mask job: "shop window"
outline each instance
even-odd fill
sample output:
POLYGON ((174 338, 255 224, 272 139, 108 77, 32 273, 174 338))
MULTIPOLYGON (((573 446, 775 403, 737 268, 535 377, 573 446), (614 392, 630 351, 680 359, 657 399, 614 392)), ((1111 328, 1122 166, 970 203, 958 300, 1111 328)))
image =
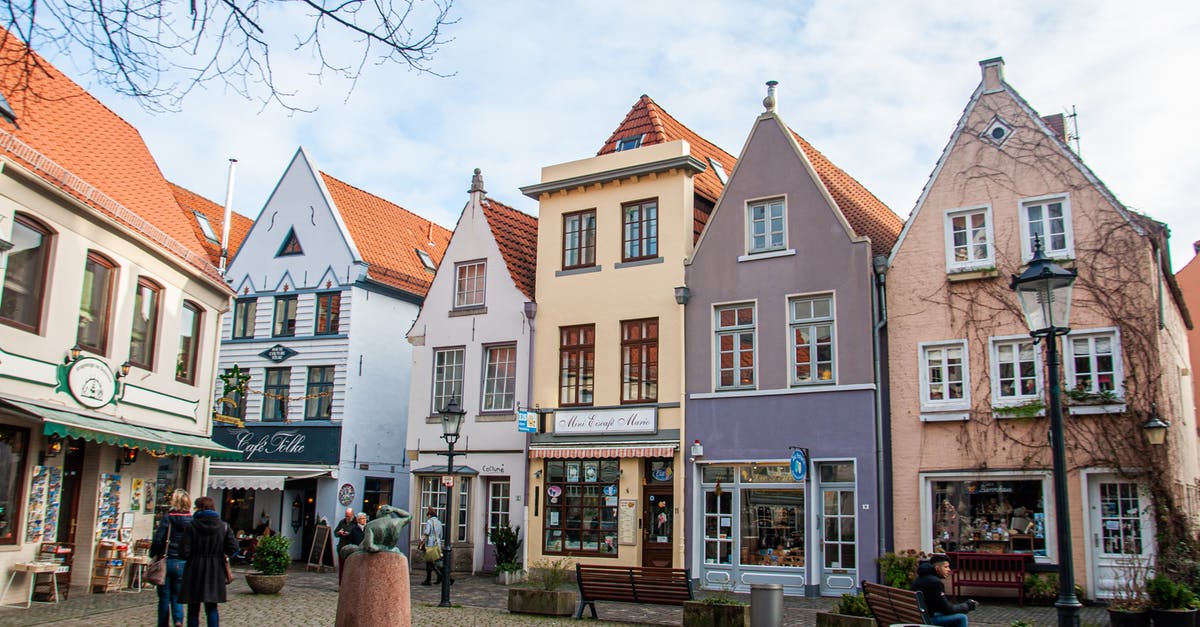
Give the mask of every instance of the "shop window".
POLYGON ((585 325, 560 328, 560 404, 566 406, 591 405, 593 401, 595 347, 595 326, 585 325))
POLYGON ((133 365, 146 370, 153 370, 153 365, 157 335, 158 314, 162 287, 149 279, 142 277, 138 279, 134 297, 134 307, 128 361, 133 365))
POLYGON ((225 489, 223 495, 224 502, 221 514, 221 518, 238 534, 242 532, 251 533, 255 526, 255 490, 249 489, 225 489))
POLYGON ((742 488, 741 493, 741 565, 804 567, 805 527, 804 489, 799 487, 791 489, 742 488))
POLYGON ((431 412, 437 414, 453 400, 461 401, 462 397, 463 373, 465 350, 461 348, 435 350, 434 357, 433 388, 431 412))
POLYGON ((1029 553, 1040 556, 1047 556, 1045 543, 1047 522, 1044 508, 1045 492, 1044 482, 1040 479, 982 480, 959 480, 933 481, 930 485, 933 522, 932 527, 932 547, 934 552, 1029 553))
POLYGON ((29 430, 5 425, 0 425, 0 545, 14 545, 18 543, 17 532, 20 526, 24 493, 24 478, 29 439, 29 430))
POLYGON ((339 333, 341 291, 316 294, 316 322, 315 335, 330 335, 339 333))
POLYGON ((732 508, 733 494, 728 491, 705 490, 704 537, 705 547, 704 559, 706 564, 733 564, 733 515, 732 508))
POLYGON ((144 506, 147 513, 153 511, 156 526, 170 509, 170 496, 176 488, 186 488, 191 469, 191 458, 183 457, 163 457, 158 459, 158 467, 152 489, 148 491, 144 506))
MULTIPOLYGON (((373 517, 380 506, 392 504, 393 478, 365 477, 363 487, 363 500, 362 511, 373 517)), ((422 521, 424 517, 420 515, 422 521)))
MULTIPOLYGON (((700 466, 700 477, 704 494, 704 563, 714 565, 796 568, 804 568, 806 559, 805 544, 807 524, 805 484, 793 480, 788 464, 771 463, 722 466, 700 466)), ((846 461, 847 470, 840 470, 842 463, 827 464, 833 474, 824 476, 841 479, 847 476, 853 481, 853 464, 846 461)))
POLYGON ((204 310, 198 305, 191 302, 185 301, 181 310, 181 325, 179 347, 176 363, 176 380, 190 384, 195 384, 201 325, 204 310))
POLYGON ((7 267, 4 273, 3 292, 0 296, 0 321, 34 333, 40 333, 43 304, 53 231, 29 217, 19 213, 14 216, 11 239, 13 247, 7 254, 7 267))
POLYGON ((545 514, 544 519, 544 553, 551 554, 617 557, 617 511, 619 472, 619 459, 578 459, 573 460, 549 460, 545 462, 547 480, 544 489, 545 514))
POLYGON ((77 345, 86 350, 103 355, 107 353, 107 347, 112 291, 118 269, 115 263, 96 252, 89 252, 85 265, 77 331, 77 345))
POLYGON ((702 471, 702 481, 705 483, 724 483, 728 484, 733 482, 734 478, 734 468, 727 466, 712 466, 704 465, 702 471))

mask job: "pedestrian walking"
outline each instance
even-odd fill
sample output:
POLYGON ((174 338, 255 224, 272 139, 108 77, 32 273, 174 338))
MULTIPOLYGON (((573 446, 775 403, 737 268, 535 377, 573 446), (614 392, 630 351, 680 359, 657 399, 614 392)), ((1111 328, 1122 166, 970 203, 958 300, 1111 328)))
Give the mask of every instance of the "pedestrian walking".
POLYGON ((180 596, 185 561, 180 552, 180 546, 192 521, 191 500, 187 491, 180 489, 173 491, 169 499, 169 510, 155 530, 150 550, 150 557, 155 558, 165 556, 166 567, 164 584, 157 586, 158 600, 158 612, 157 627, 182 627, 184 622, 184 614, 180 596))
POLYGON ((229 525, 221 520, 211 497, 196 498, 192 524, 187 528, 179 551, 186 561, 182 579, 181 601, 187 605, 187 627, 198 627, 200 604, 204 605, 207 627, 219 627, 218 604, 226 602, 227 570, 227 557, 236 554, 239 546, 229 525))
POLYGON ((425 513, 427 517, 422 530, 422 540, 419 547, 424 553, 426 568, 426 576, 421 585, 429 586, 433 583, 442 583, 443 577, 447 576, 442 549, 443 543, 443 523, 438 519, 436 510, 430 506, 425 513), (431 577, 436 571, 437 581, 431 583, 431 577))

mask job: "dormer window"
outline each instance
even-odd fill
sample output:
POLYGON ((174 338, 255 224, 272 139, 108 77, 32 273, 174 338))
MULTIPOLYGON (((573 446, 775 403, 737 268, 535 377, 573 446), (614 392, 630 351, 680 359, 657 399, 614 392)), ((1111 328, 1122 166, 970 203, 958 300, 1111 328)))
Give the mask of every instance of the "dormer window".
POLYGON ((276 257, 298 255, 303 255, 303 250, 293 228, 289 230, 287 235, 276 256, 276 257))
POLYGON ((708 160, 710 167, 722 185, 727 184, 727 176, 720 162, 710 157, 708 160))
POLYGON ((436 271, 437 267, 431 256, 426 251, 419 249, 414 249, 421 262, 427 270, 432 272, 436 271))
POLYGON ((641 147, 644 134, 639 134, 633 136, 625 137, 617 142, 616 151, 632 150, 641 147))
POLYGON ((198 212, 193 212, 196 218, 202 232, 206 239, 214 243, 219 243, 217 236, 208 219, 206 216, 198 212))

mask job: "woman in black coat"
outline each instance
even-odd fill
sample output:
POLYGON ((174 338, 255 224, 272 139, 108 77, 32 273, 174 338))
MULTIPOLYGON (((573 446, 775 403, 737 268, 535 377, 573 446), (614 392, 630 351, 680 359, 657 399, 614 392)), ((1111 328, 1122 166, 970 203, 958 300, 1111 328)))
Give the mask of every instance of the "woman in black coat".
POLYGON ((204 603, 207 627, 219 627, 218 604, 226 601, 226 559, 237 552, 238 544, 228 524, 221 520, 211 497, 204 496, 195 500, 196 507, 191 526, 186 530, 179 552, 186 561, 181 589, 180 600, 187 605, 187 627, 198 627, 200 603, 204 603))

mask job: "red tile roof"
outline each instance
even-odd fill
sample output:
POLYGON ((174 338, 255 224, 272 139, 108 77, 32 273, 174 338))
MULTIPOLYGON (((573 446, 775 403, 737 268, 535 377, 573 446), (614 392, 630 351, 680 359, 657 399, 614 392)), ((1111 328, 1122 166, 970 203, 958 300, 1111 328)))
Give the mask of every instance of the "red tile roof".
MULTIPOLYGON (((170 183, 175 198, 183 209, 199 213, 205 216, 217 237, 221 237, 224 214, 224 208, 208 199, 176 184, 170 183)), ((236 254, 254 221, 243 215, 233 212, 231 215, 228 248, 228 260, 232 259, 236 254)), ((211 242, 204 234, 197 220, 194 226, 195 234, 207 252, 210 260, 213 264, 219 264, 220 252, 220 244, 211 242)))
POLYGON ((483 210, 515 285, 532 302, 535 298, 535 285, 538 223, 536 218, 500 203, 493 199, 484 197, 483 202, 483 210))
POLYGON ((619 141, 632 136, 643 135, 641 145, 645 146, 683 140, 688 142, 692 156, 704 163, 706 170, 694 177, 695 193, 712 203, 716 202, 725 186, 714 172, 708 160, 711 158, 719 163, 727 176, 732 173, 736 158, 694 132, 667 113, 647 95, 642 95, 605 143, 597 154, 601 155, 615 152, 619 141))
POLYGON ((873 255, 888 255, 903 229, 903 221, 882 202, 855 179, 839 168, 793 129, 792 133, 830 194, 857 235, 870 237, 873 255))
POLYGON ((440 264, 451 236, 451 231, 397 205, 321 172, 322 179, 356 246, 363 259, 368 265, 368 276, 384 284, 424 297, 435 273, 427 269, 416 253, 418 249, 426 252, 435 264, 440 264))
POLYGON ((144 238, 224 285, 196 233, 194 216, 181 208, 138 131, 40 56, 32 52, 14 35, 0 28, 0 89, 16 115, 16 126, 0 121, 0 155, 26 168, 103 215, 141 234, 144 238))

